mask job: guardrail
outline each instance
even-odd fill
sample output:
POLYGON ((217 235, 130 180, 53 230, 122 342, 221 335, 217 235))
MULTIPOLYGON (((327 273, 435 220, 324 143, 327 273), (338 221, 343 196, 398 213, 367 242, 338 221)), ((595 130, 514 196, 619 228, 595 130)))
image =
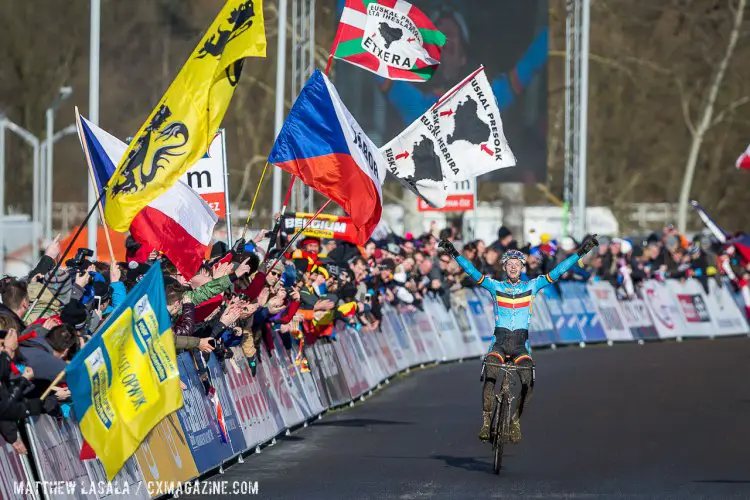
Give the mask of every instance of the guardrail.
MULTIPOLYGON (((233 348, 235 356, 220 364, 213 353, 205 364, 202 357, 183 352, 178 356, 185 406, 159 423, 108 487, 91 488, 105 483, 105 474, 98 460, 79 460, 83 440, 74 414, 60 421, 43 415, 29 420, 26 426, 37 476, 8 444, 0 447, 0 498, 79 498, 96 499, 133 498, 148 499, 164 494, 153 485, 184 482, 219 469, 233 460, 243 461, 243 455, 275 442, 277 437, 320 417, 327 409, 354 404, 395 375, 421 365, 476 357, 485 353, 494 325, 492 298, 484 289, 464 289, 452 294, 450 312, 439 299, 426 298, 423 311, 384 307, 382 324, 379 330, 346 328, 337 332, 335 342, 319 341, 306 348, 310 371, 304 373, 295 361, 296 351, 288 352, 275 335, 273 349, 262 353, 257 374, 254 378, 239 348, 233 348), (17 485, 33 485, 35 480, 66 485, 56 489, 21 488, 17 485), (204 380, 210 381, 214 391, 207 395, 204 380), (223 430, 220 426, 218 415, 223 415, 223 430)), ((620 302, 610 283, 564 283, 546 288, 534 301, 529 343, 534 347, 603 342, 643 341, 688 337, 709 337, 750 333, 748 324, 740 305, 727 285, 721 286, 712 281, 709 295, 694 279, 683 282, 646 282, 642 288, 643 298, 620 302)))

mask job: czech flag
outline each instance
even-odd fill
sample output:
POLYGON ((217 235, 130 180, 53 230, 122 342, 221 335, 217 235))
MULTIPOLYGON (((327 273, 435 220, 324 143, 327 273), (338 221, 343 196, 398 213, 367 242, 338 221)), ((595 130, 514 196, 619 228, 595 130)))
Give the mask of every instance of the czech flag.
POLYGON ((381 186, 385 177, 386 162, 379 150, 366 135, 341 100, 333 84, 317 69, 308 81, 295 102, 277 138, 268 161, 302 180, 307 185, 338 203, 351 218, 356 229, 358 244, 364 244, 378 225, 382 212, 382 197, 381 186))
MULTIPOLYGON (((194 276, 204 259, 213 234, 213 230, 218 218, 209 205, 192 189, 182 181, 178 181, 163 194, 153 200, 137 214, 131 223, 129 230, 134 239, 142 244, 161 251, 172 261, 183 276, 188 280, 194 276)), ((76 110, 77 123, 83 151, 87 158, 99 193, 108 183, 127 147, 125 143, 80 116, 76 110)))

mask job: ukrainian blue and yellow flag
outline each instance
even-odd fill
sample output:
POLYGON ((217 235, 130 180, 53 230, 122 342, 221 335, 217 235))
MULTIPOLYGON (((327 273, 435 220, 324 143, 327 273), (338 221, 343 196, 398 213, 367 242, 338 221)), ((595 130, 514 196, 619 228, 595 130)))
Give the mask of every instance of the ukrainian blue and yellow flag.
POLYGON ((116 309, 92 338, 73 359, 66 369, 66 379, 72 393, 74 406, 82 434, 101 460, 109 480, 113 478, 155 425, 183 405, 183 401, 170 318, 167 309, 161 267, 158 260, 127 296, 125 302, 116 309))
POLYGON ((193 166, 206 152, 223 118, 241 74, 243 59, 247 57, 266 57, 266 43, 262 0, 228 0, 168 89, 132 141, 109 182, 104 214, 107 222, 114 231, 126 232, 137 213, 173 185, 187 169, 193 166))

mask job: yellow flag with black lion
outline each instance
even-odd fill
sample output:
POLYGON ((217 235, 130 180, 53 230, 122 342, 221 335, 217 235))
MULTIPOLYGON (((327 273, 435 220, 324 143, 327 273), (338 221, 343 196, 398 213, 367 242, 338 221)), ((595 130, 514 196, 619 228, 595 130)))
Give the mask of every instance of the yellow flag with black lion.
POLYGON ((104 205, 105 219, 115 231, 126 232, 137 213, 175 183, 185 171, 204 155, 223 118, 241 74, 243 59, 247 57, 266 57, 266 44, 262 0, 229 0, 222 9, 149 117, 135 136, 110 180, 104 205))

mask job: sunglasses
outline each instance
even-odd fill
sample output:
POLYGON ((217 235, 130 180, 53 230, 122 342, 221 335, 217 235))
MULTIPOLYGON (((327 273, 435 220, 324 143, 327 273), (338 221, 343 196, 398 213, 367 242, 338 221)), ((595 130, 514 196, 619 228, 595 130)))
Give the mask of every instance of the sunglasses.
POLYGON ((282 273, 275 271, 271 271, 269 274, 269 275, 279 277, 283 274, 282 273))

